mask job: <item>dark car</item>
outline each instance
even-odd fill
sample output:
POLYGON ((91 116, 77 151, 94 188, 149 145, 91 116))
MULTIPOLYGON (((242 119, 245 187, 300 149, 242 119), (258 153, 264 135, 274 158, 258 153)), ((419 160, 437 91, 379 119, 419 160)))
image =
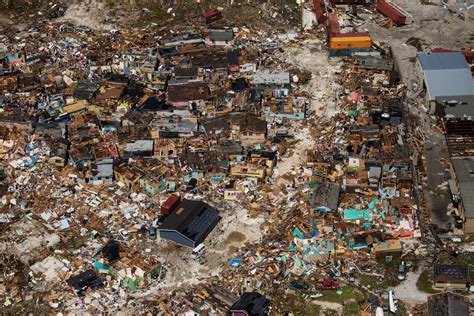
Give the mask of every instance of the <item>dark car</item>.
POLYGON ((76 27, 76 30, 80 32, 84 32, 86 33, 91 32, 91 28, 89 26, 85 25, 80 25, 76 27))
POLYGON ((62 32, 70 33, 74 32, 75 29, 73 25, 69 24, 63 24, 59 26, 59 31, 62 32))
POLYGON ((157 231, 156 227, 152 226, 150 226, 148 231, 149 237, 149 239, 154 240, 158 239, 157 238, 157 231))
POLYGON ((188 183, 186 187, 186 191, 190 191, 196 188, 197 183, 197 179, 195 178, 191 178, 188 183))
POLYGON ((302 280, 296 280, 289 284, 288 288, 292 290, 297 291, 305 290, 309 288, 309 284, 306 282, 302 280))
POLYGON ((275 50, 279 48, 278 44, 272 42, 270 43, 266 43, 263 45, 263 49, 264 51, 268 51, 275 50))

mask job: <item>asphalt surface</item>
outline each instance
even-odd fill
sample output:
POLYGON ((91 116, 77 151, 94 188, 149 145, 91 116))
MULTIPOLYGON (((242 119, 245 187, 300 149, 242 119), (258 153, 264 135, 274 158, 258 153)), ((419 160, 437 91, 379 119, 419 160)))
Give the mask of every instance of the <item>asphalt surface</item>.
POLYGON ((437 129, 432 128, 437 123, 427 113, 422 110, 413 111, 418 115, 422 130, 426 137, 425 143, 423 147, 423 156, 425 157, 426 181, 422 182, 424 196, 426 201, 426 205, 429 211, 431 223, 443 229, 448 229, 452 228, 453 222, 453 217, 447 214, 447 210, 448 204, 452 202, 451 196, 446 184, 449 177, 449 173, 445 171, 447 167, 443 161, 449 161, 449 153, 446 142, 445 135, 437 129))

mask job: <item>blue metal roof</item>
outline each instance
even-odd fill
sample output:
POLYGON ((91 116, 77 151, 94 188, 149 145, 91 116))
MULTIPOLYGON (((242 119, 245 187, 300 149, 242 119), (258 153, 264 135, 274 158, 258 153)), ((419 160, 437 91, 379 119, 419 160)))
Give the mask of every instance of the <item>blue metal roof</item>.
POLYGON ((473 78, 469 69, 450 69, 448 70, 431 70, 425 72, 425 81, 430 98, 430 100, 434 100, 436 97, 443 96, 474 95, 474 83, 473 78))
POLYGON ((451 52, 429 53, 420 52, 416 54, 423 69, 424 75, 424 80, 426 85, 430 100, 433 100, 437 97, 441 96, 474 95, 474 83, 470 68, 461 52, 451 52))
POLYGON ((430 53, 418 52, 417 56, 424 71, 433 70, 441 70, 464 69, 470 69, 465 59, 463 54, 460 52, 448 52, 430 53))

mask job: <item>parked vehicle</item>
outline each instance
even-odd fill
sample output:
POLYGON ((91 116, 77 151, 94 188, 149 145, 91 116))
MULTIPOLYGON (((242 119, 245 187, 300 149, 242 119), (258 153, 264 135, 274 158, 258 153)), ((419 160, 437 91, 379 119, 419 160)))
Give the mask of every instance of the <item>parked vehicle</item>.
POLYGON ((121 228, 120 230, 119 228, 119 233, 121 237, 125 240, 129 240, 128 239, 130 235, 128 231, 123 228, 121 228))
POLYGON ((339 284, 337 280, 333 280, 327 279, 323 281, 316 285, 316 289, 321 290, 338 290, 339 288, 339 284))
POLYGON ((278 44, 271 42, 270 43, 266 43, 263 45, 263 49, 264 51, 268 51, 278 49, 278 44))
POLYGON ((157 238, 157 230, 155 226, 151 225, 149 228, 148 232, 149 236, 149 239, 154 240, 158 239, 157 238))
POLYGON ((305 290, 309 288, 309 284, 306 282, 302 280, 295 280, 289 284, 288 288, 295 291, 305 290))
POLYGON ((312 299, 316 299, 324 296, 323 295, 322 293, 318 293, 310 295, 311 300, 312 299))
POLYGON ((398 280, 402 281, 405 280, 406 276, 406 267, 405 262, 402 261, 399 266, 398 268, 398 272, 397 276, 398 280))
POLYGON ((190 191, 194 189, 197 185, 197 179, 195 178, 191 178, 188 183, 186 187, 186 191, 190 191))
POLYGON ((85 25, 80 25, 76 27, 76 30, 78 31, 87 32, 85 33, 91 32, 91 28, 89 26, 85 25))
POLYGON ((70 33, 74 32, 75 27, 69 24, 63 24, 59 26, 59 31, 62 32, 70 33))
POLYGON ((192 250, 192 257, 193 259, 197 259, 201 257, 204 253, 206 249, 204 244, 201 243, 192 250))

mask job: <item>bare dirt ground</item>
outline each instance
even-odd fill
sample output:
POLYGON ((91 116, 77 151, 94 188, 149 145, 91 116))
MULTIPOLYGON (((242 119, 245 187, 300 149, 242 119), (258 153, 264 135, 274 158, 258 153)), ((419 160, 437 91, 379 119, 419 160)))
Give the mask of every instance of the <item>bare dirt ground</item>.
POLYGON ((393 289, 394 290, 394 294, 397 299, 401 300, 409 305, 415 305, 421 303, 423 303, 427 301, 428 294, 425 293, 419 290, 416 285, 418 279, 422 272, 422 268, 415 272, 407 272, 406 278, 403 282, 393 289))
POLYGON ((64 16, 59 19, 58 21, 71 22, 77 25, 86 25, 93 29, 98 30, 109 30, 113 28, 113 25, 107 21, 108 13, 108 6, 106 6, 105 2, 92 0, 93 1, 80 1, 76 2, 69 6, 64 16))
POLYGON ((315 300, 311 302, 321 308, 321 315, 326 315, 327 311, 330 315, 335 315, 342 316, 344 312, 344 306, 338 303, 328 302, 317 300, 315 300))
POLYGON ((341 88, 334 82, 335 73, 341 69, 342 61, 329 60, 327 52, 322 46, 323 45, 318 39, 313 40, 308 40, 303 42, 301 47, 295 48, 288 48, 285 53, 287 62, 292 65, 301 69, 309 70, 312 74, 312 80, 302 89, 310 95, 311 99, 311 110, 318 116, 332 117, 335 113, 336 109, 336 91, 341 88))
POLYGON ((326 119, 334 116, 337 110, 336 95, 340 87, 334 80, 336 72, 340 70, 342 62, 340 61, 329 60, 328 55, 322 45, 321 41, 317 39, 303 41, 299 47, 287 47, 281 58, 292 67, 294 67, 311 72, 311 79, 306 85, 302 87, 302 91, 306 92, 309 96, 310 102, 309 111, 310 115, 303 128, 295 121, 293 132, 296 143, 282 159, 278 163, 274 171, 274 178, 277 184, 281 183, 281 176, 290 173, 295 173, 295 169, 305 162, 306 152, 315 146, 315 140, 311 138, 310 127, 320 118, 326 119))

